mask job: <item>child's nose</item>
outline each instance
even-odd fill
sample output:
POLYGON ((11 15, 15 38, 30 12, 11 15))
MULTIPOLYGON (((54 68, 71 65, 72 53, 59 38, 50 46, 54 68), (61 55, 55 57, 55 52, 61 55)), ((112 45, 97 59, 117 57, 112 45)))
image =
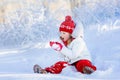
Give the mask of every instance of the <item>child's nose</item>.
POLYGON ((60 37, 62 37, 62 34, 60 34, 60 37))

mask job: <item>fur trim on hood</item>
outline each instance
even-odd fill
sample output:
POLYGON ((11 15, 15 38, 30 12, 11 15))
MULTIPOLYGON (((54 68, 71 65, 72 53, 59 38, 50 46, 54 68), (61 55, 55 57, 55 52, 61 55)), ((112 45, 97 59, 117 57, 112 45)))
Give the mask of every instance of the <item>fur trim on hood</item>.
POLYGON ((77 21, 79 20, 75 21, 76 25, 76 26, 72 34, 72 37, 75 38, 80 37, 84 38, 84 34, 83 23, 82 25, 81 21, 77 21))

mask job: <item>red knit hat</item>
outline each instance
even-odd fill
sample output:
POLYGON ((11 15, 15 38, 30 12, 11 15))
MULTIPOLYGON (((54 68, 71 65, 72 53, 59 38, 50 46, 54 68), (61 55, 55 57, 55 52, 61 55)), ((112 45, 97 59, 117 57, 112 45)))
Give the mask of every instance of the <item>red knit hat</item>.
POLYGON ((75 27, 75 24, 71 17, 72 16, 66 16, 65 19, 65 21, 61 23, 59 30, 60 31, 64 31, 70 33, 71 35, 75 27))

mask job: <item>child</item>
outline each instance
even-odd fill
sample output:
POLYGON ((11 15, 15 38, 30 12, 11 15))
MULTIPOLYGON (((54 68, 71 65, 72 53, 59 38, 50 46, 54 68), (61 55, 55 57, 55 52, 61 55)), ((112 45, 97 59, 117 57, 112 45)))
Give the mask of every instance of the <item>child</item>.
POLYGON ((93 64, 92 66, 90 54, 82 37, 78 37, 74 38, 72 35, 73 31, 74 31, 76 26, 75 25, 74 21, 72 20, 71 16, 66 16, 65 19, 65 21, 61 23, 59 30, 60 32, 60 38, 63 43, 58 42, 50 41, 50 44, 51 48, 52 48, 57 51, 64 56, 64 61, 60 61, 51 66, 44 69, 40 68, 40 66, 39 65, 35 65, 34 68, 34 72, 37 73, 49 73, 47 72, 54 74, 58 74, 62 71, 63 67, 64 69, 65 67, 70 65, 75 66, 75 67, 77 71, 82 73, 85 74, 90 74, 94 72, 95 70, 96 72, 96 68, 93 64))

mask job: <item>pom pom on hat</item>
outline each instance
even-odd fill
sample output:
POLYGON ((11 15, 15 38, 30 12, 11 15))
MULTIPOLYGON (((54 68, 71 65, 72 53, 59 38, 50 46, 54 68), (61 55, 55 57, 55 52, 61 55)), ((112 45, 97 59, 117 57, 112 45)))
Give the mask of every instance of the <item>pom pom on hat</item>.
POLYGON ((59 31, 62 31, 67 32, 71 34, 72 34, 72 33, 75 28, 75 24, 71 17, 71 15, 70 17, 69 15, 65 17, 65 21, 62 22, 60 26, 59 31))
POLYGON ((65 19, 65 21, 72 21, 72 20, 71 16, 66 16, 65 19))

